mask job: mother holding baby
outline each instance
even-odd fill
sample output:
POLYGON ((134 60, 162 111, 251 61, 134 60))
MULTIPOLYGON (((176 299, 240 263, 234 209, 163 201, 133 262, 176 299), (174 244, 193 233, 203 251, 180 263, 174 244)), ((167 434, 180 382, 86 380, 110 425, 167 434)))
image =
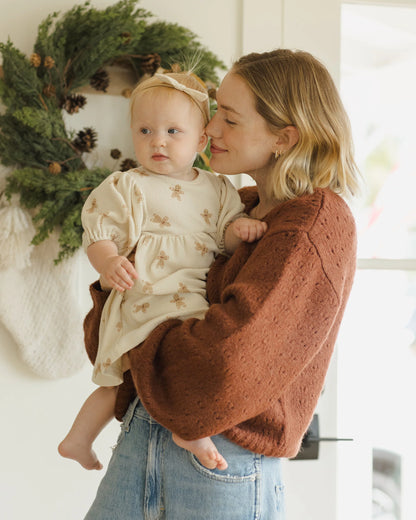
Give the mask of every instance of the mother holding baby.
MULTIPOLYGON (((120 437, 87 519, 92 520, 166 519, 171 520, 282 520, 284 516, 284 494, 280 459, 296 456, 321 393, 346 303, 351 289, 356 263, 356 236, 354 220, 344 198, 357 192, 357 172, 353 158, 350 124, 336 88, 326 68, 307 52, 280 49, 260 54, 250 54, 239 59, 224 78, 217 92, 217 111, 205 129, 211 140, 211 169, 225 175, 249 174, 257 186, 243 188, 239 193, 249 215, 267 223, 267 231, 258 242, 242 243, 231 257, 219 256, 211 267, 206 284, 210 307, 204 319, 168 320, 157 327, 142 344, 128 353, 130 369, 118 391, 115 415, 122 421, 120 437), (190 453, 174 444, 170 431, 188 441, 210 436, 229 465, 225 471, 207 469, 190 453)), ((86 345, 91 360, 95 358, 100 314, 108 294, 96 282, 91 289, 94 305, 85 321, 86 345)))

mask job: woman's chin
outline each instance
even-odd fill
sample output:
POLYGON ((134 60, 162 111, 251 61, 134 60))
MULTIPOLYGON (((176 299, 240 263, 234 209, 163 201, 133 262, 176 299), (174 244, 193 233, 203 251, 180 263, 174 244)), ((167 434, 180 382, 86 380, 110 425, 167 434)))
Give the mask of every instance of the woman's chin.
POLYGON ((227 162, 223 159, 225 158, 218 157, 217 154, 213 154, 210 159, 210 165, 213 170, 218 173, 225 174, 233 174, 228 172, 232 169, 229 166, 227 169, 227 162))

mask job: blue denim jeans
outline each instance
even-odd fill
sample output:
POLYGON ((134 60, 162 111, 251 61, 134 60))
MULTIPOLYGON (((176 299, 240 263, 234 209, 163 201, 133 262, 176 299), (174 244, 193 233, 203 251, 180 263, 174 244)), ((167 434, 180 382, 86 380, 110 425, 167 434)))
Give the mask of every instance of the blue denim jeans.
POLYGON ((209 470, 200 464, 194 456, 174 443, 170 432, 154 421, 136 398, 130 406, 124 418, 119 438, 105 476, 100 484, 95 500, 84 520, 284 520, 283 491, 280 459, 267 457, 249 452, 219 435, 212 439, 227 461, 229 466, 225 471, 209 470))

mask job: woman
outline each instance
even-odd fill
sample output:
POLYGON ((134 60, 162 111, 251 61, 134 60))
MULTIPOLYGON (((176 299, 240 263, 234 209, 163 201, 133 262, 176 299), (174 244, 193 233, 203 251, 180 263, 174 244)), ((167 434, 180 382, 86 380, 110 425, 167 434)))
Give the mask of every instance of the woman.
MULTIPOLYGON (((184 321, 172 319, 157 327, 141 345, 129 352, 130 376, 119 390, 115 414, 123 421, 119 441, 87 520, 163 518, 170 520, 284 519, 281 457, 295 457, 319 398, 354 275, 356 248, 355 224, 342 196, 354 193, 357 187, 357 175, 353 159, 349 122, 328 71, 308 53, 280 49, 269 53, 251 54, 238 60, 224 79, 217 93, 218 110, 205 130, 211 139, 212 169, 230 175, 246 172, 258 186, 240 190, 248 214, 267 223, 267 233, 256 243, 242 244, 230 258, 218 257, 208 274, 207 293, 211 306, 203 320, 191 319, 184 321), (230 467, 224 472, 203 468, 193 456, 172 443, 169 431, 188 440, 211 436, 230 467)), ((85 323, 87 351, 91 359, 95 358, 100 312, 107 295, 95 285, 91 289, 94 305, 85 323)))

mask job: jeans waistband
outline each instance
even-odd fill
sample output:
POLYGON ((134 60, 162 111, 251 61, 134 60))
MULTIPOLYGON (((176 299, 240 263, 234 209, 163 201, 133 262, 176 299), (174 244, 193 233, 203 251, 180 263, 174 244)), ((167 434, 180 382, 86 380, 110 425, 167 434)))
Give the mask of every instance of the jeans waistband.
POLYGON ((128 432, 130 427, 131 421, 135 416, 150 423, 159 425, 160 426, 158 422, 153 419, 144 407, 139 398, 140 397, 136 397, 130 404, 125 415, 123 419, 123 429, 128 432))
POLYGON ((131 419, 132 421, 135 411, 135 410, 139 403, 139 397, 137 396, 130 404, 125 415, 123 419, 123 426, 124 430, 128 432, 130 427, 131 419))

